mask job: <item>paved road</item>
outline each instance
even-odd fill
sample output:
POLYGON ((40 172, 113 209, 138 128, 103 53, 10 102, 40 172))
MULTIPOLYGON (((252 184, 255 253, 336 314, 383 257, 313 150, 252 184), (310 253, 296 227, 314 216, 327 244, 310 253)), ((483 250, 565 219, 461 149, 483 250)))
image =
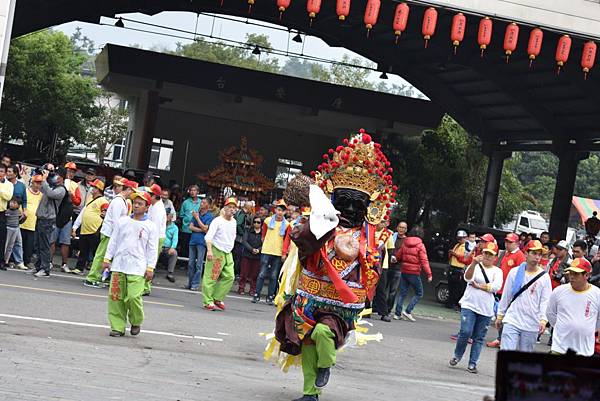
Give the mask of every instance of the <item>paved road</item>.
MULTIPOLYGON (((21 272, 9 270, 0 274, 0 400, 219 400, 291 400, 301 393, 301 372, 295 368, 286 374, 261 359, 265 342, 257 333, 272 330, 274 309, 264 304, 251 304, 248 297, 230 296, 227 300, 228 311, 224 312, 202 311, 200 294, 179 289, 160 277, 150 297, 144 298, 146 318, 140 337, 109 338, 106 314, 106 290, 91 289, 82 286, 80 277, 60 274, 38 279, 21 272)), ((457 321, 423 318, 416 323, 397 321, 388 324, 375 319, 370 333, 383 332, 384 341, 348 351, 340 355, 329 386, 321 399, 334 401, 365 400, 391 400, 454 401, 481 400, 484 394, 493 394, 495 351, 485 349, 479 365, 480 375, 469 374, 463 368, 451 369, 446 366, 454 346, 447 336, 457 330, 457 321)))

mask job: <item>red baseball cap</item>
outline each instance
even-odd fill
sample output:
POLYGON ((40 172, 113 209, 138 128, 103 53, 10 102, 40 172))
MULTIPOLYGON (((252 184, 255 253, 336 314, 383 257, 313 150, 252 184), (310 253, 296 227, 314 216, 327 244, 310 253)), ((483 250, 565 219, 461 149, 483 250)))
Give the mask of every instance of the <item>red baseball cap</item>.
POLYGON ((122 180, 124 188, 125 187, 128 187, 134 189, 134 190, 138 188, 138 186, 139 186, 137 182, 129 180, 125 178, 122 180))
POLYGON ((592 265, 591 264, 587 259, 582 257, 583 258, 577 258, 571 261, 570 265, 569 267, 565 269, 565 272, 571 271, 577 273, 591 273, 592 269, 592 265))
POLYGON ((136 190, 131 196, 131 199, 132 201, 139 197, 140 198, 141 198, 145 201, 147 205, 150 205, 152 201, 151 197, 149 193, 144 191, 140 191, 136 190))
POLYGON ((146 187, 146 191, 156 196, 161 196, 162 192, 162 191, 161 187, 157 184, 153 184, 152 186, 148 187, 146 187))
POLYGON ((481 240, 487 242, 496 242, 495 237, 490 233, 486 233, 480 237, 481 240))
POLYGON ((506 235, 505 240, 505 241, 514 242, 518 242, 519 240, 519 236, 515 233, 510 233, 506 235))

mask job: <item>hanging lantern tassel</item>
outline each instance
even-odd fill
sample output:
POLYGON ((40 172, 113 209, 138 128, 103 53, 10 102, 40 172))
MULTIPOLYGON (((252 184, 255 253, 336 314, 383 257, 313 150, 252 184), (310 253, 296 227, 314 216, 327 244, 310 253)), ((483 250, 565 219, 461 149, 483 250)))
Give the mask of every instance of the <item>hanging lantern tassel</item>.
POLYGON ((563 35, 559 40, 557 46, 555 58, 558 66, 557 71, 557 75, 561 74, 560 73, 561 69, 568 60, 572 43, 572 41, 569 35, 563 35))
POLYGON ((249 4, 248 10, 248 14, 250 14, 252 9, 252 7, 255 2, 255 0, 247 0, 248 6, 249 4))
POLYGON ((367 39, 369 36, 370 32, 373 27, 377 22, 378 17, 381 4, 381 0, 368 0, 365 11, 364 20, 365 25, 367 29, 367 39))
POLYGON ((584 44, 582 56, 581 64, 584 74, 584 79, 587 80, 587 76, 589 72, 593 67, 595 63, 596 53, 597 49, 597 45, 593 41, 589 41, 584 44))
POLYGON ((221 0, 220 2, 220 6, 223 7, 224 3, 224 0, 221 0))
POLYGON ((312 27, 313 21, 316 17, 317 15, 320 11, 322 1, 320 0, 307 0, 307 10, 309 15, 310 23, 309 22, 310 27, 312 27))
POLYGON ((484 55, 484 52, 490 44, 492 36, 492 31, 493 25, 492 21, 489 17, 485 17, 480 20, 478 35, 478 43, 480 47, 481 51, 481 59, 484 55))
POLYGON ((351 1, 349 0, 337 0, 336 7, 336 13, 338 16, 338 20, 341 21, 345 21, 349 14, 350 10, 351 1))
POLYGON ((422 28, 422 32, 425 42, 425 48, 429 47, 428 46, 428 42, 434 34, 435 32, 437 22, 438 14, 436 8, 430 7, 425 11, 423 21, 422 28))
POLYGON ((519 26, 514 22, 507 25, 505 32, 504 42, 503 47, 505 51, 506 59, 506 63, 508 63, 511 55, 515 50, 517 46, 519 34, 519 26))
POLYGON ((463 13, 458 13, 453 17, 451 31, 451 37, 452 43, 454 47, 454 55, 458 54, 457 53, 457 49, 460 44, 464 39, 466 24, 466 18, 463 13))
POLYGON ((277 5, 279 12, 279 19, 281 22, 283 15, 283 14, 291 4, 291 0, 277 0, 277 5))
POLYGON ((534 28, 530 34, 528 45, 528 53, 530 61, 529 68, 532 68, 533 62, 536 58, 540 54, 543 40, 543 31, 538 28, 534 28))
POLYGON ((405 30, 407 26, 408 19, 410 8, 406 3, 402 3, 396 6, 394 21, 393 24, 394 33, 396 37, 395 42, 397 45, 401 35, 405 30))

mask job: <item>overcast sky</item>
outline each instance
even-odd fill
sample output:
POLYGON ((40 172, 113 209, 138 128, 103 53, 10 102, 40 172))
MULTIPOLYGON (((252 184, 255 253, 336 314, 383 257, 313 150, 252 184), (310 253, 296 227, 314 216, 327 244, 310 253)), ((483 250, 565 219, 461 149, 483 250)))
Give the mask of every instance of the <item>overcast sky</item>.
MULTIPOLYGON (((137 13, 120 15, 125 18, 175 28, 193 33, 182 33, 125 21, 127 27, 136 28, 180 36, 190 39, 175 38, 149 33, 137 32, 114 27, 115 19, 103 17, 100 25, 81 22, 73 22, 54 27, 70 36, 77 27, 81 27, 83 34, 94 41, 98 50, 108 43, 117 44, 127 46, 134 44, 140 45, 146 49, 156 46, 163 48, 174 49, 177 42, 191 43, 197 24, 197 33, 209 35, 212 33, 216 37, 244 42, 246 33, 253 33, 264 34, 268 36, 273 48, 285 51, 288 45, 288 31, 281 31, 247 24, 243 23, 246 19, 238 19, 238 21, 228 21, 201 14, 198 19, 196 14, 188 12, 165 12, 152 16, 137 13)), ((344 53, 356 57, 362 57, 343 48, 332 48, 318 38, 308 36, 304 41, 304 54, 332 60, 340 60, 344 53)), ((289 40, 289 52, 302 52, 302 44, 289 40)), ((407 83, 401 78, 390 74, 387 83, 403 84, 407 83)), ((371 79, 375 82, 379 82, 379 74, 371 73, 371 79)), ((286 57, 281 57, 280 65, 284 65, 286 57)), ((261 21, 254 21, 263 25, 270 25, 261 21)))

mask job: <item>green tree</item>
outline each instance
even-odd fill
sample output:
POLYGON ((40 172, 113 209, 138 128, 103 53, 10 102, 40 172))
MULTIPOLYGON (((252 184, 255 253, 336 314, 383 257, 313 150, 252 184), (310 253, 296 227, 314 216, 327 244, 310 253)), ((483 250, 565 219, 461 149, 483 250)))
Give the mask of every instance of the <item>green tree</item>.
POLYGON ((36 154, 59 158, 65 155, 68 148, 74 142, 80 142, 85 134, 86 120, 94 116, 97 111, 94 101, 98 91, 94 80, 80 75, 85 56, 75 51, 73 43, 64 33, 47 30, 12 40, 2 107, 0 111, 0 138, 3 142, 12 139, 22 139, 28 154, 36 154))
POLYGON ((121 142, 126 138, 128 127, 128 112, 122 105, 119 98, 114 94, 103 90, 96 99, 97 115, 89 120, 83 143, 93 149, 96 155, 97 161, 102 164, 109 153, 113 145, 121 142))
POLYGON ((266 35, 250 34, 246 34, 246 47, 232 47, 222 42, 209 42, 200 37, 193 43, 187 44, 177 43, 174 54, 182 56, 212 62, 230 65, 238 67, 258 70, 262 71, 275 73, 280 71, 280 67, 276 58, 269 57, 269 50, 273 49, 266 35), (261 54, 256 56, 252 53, 256 45, 260 48, 261 54))

